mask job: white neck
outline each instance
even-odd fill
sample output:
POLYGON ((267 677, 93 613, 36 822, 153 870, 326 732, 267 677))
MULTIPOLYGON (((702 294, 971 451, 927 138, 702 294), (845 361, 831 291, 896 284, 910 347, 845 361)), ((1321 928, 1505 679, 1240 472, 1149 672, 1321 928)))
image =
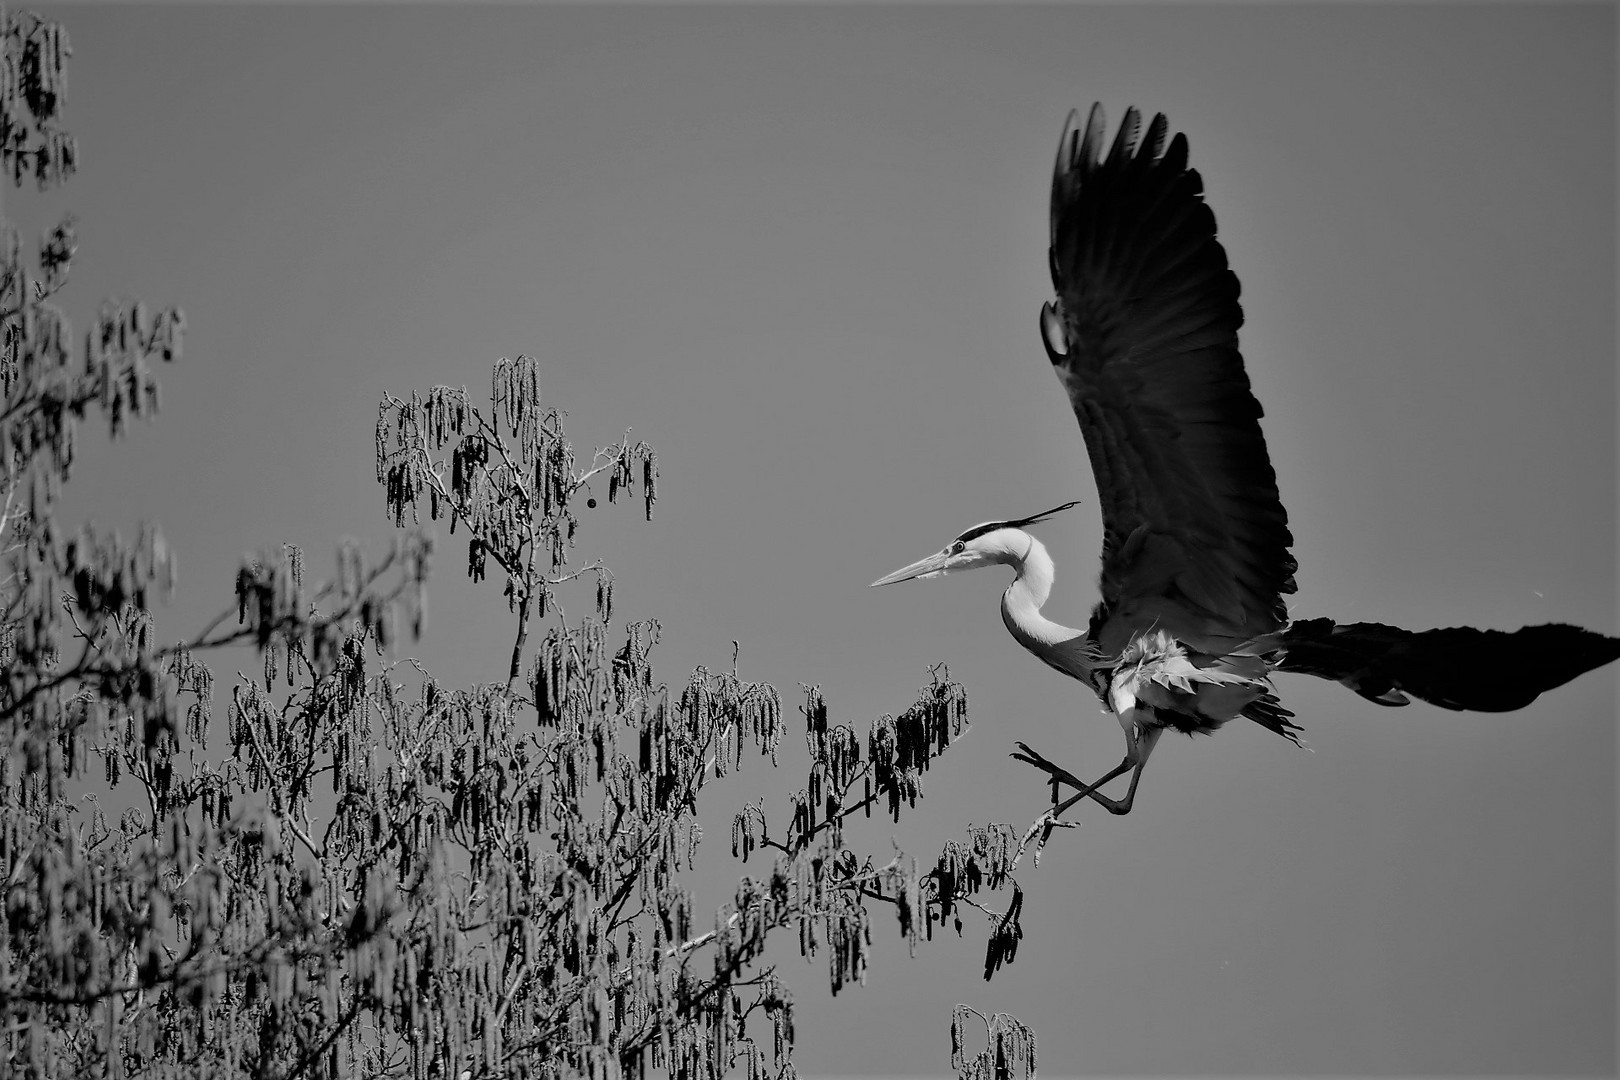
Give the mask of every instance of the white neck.
POLYGON ((1019 555, 1020 542, 1015 538, 1006 545, 1007 561, 1016 571, 1016 578, 1004 593, 1001 606, 1004 623, 1016 641, 1046 663, 1084 681, 1094 664, 1087 651, 1085 633, 1047 619, 1040 610, 1050 595, 1055 573, 1053 563, 1043 544, 1037 538, 1017 530, 1015 536, 1028 544, 1019 555))

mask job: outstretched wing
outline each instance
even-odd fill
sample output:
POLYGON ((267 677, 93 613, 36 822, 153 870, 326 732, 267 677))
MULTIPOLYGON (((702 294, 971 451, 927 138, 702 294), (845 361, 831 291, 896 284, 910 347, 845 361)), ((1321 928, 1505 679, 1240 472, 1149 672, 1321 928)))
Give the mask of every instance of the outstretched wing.
POLYGON ((1537 625, 1510 632, 1457 627, 1416 632, 1378 623, 1335 624, 1328 618, 1295 622, 1282 637, 1284 652, 1275 670, 1298 672, 1341 682, 1365 698, 1386 705, 1405 705, 1409 694, 1451 710, 1512 711, 1528 705, 1542 693, 1620 657, 1620 640, 1567 624, 1537 625))
POLYGON ((1201 178, 1187 166, 1187 142, 1179 133, 1167 142, 1167 120, 1156 115, 1140 140, 1140 114, 1131 108, 1104 157, 1105 121, 1099 104, 1081 132, 1072 113, 1059 148, 1052 189, 1050 263, 1058 301, 1043 310, 1043 334, 1049 356, 1079 419, 1094 471, 1104 525, 1099 646, 1115 653, 1130 635, 1156 625, 1191 645, 1214 651, 1281 629, 1287 619, 1283 596, 1295 591, 1292 540, 1258 422, 1263 412, 1252 394, 1237 345, 1240 287, 1215 236, 1215 218, 1203 199, 1201 178))

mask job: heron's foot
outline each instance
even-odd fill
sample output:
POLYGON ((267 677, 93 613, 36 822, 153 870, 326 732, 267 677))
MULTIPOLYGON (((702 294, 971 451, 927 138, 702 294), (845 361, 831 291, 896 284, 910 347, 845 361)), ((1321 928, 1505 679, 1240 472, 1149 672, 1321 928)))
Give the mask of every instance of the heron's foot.
POLYGON ((1067 771, 1022 742, 1015 743, 1021 752, 1010 754, 1012 758, 1028 763, 1049 775, 1052 792, 1052 803, 1059 803, 1059 784, 1067 784, 1079 792, 1089 786, 1067 771))
POLYGON ((1035 819, 1023 835, 1017 848, 1017 854, 1014 860, 1015 865, 1029 847, 1032 841, 1036 841, 1033 856, 1033 863, 1038 868, 1046 845, 1052 834, 1058 828, 1078 828, 1079 822, 1061 820, 1058 816, 1069 804, 1059 806, 1054 806, 1035 819))

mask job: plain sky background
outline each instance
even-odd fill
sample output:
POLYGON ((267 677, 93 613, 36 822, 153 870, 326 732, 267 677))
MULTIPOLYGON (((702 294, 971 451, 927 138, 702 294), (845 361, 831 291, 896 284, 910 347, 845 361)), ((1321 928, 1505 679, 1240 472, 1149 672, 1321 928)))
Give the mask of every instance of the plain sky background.
MULTIPOLYGON (((1080 434, 1039 343, 1050 163, 1066 111, 1096 101, 1163 112, 1187 135, 1244 294, 1243 347, 1296 538, 1299 616, 1506 628, 1554 620, 1616 632, 1616 16, 1611 6, 1409 6, 61 8, 74 42, 68 113, 85 169, 64 195, 7 194, 7 210, 36 225, 73 208, 83 244, 69 305, 81 327, 108 293, 183 304, 191 323, 183 363, 164 371, 164 415, 115 447, 87 439, 70 510, 125 529, 154 516, 179 551, 183 590, 161 624, 178 637, 226 606, 240 554, 287 539, 322 569, 345 533, 382 547, 391 534, 371 464, 377 399, 442 382, 487 390, 492 362, 526 350, 544 362, 543 389, 586 450, 633 428, 659 450, 664 494, 651 525, 626 505, 588 515, 577 552, 615 567, 621 615, 662 619, 661 677, 678 685, 695 664, 723 667, 741 639, 741 670, 799 701, 796 682, 822 683, 836 719, 857 725, 905 706, 937 661, 968 686, 974 729, 928 777, 926 801, 896 828, 879 819, 855 834, 857 847, 932 855, 973 821, 1030 821, 1046 790, 1008 751, 1022 738, 1082 774, 1114 765, 1122 739, 1089 692, 1021 654, 997 618, 1000 570, 873 591, 866 584, 982 520, 1027 515, 1075 497, 1087 504, 1038 528, 1060 567, 1048 615, 1084 626, 1102 534, 1080 434)), ((908 959, 884 911, 870 984, 829 1000, 823 966, 778 955, 799 999, 802 1074, 944 1074, 951 1004, 1014 1012, 1038 1031, 1043 1074, 1610 1074, 1616 1069, 1616 675, 1592 674, 1509 716, 1379 708, 1334 685, 1287 675, 1278 682, 1314 753, 1239 721, 1208 740, 1166 739, 1127 819, 1085 810, 1025 883, 1027 937, 1015 965, 982 983, 983 922, 908 959)), ((442 531, 428 636, 414 652, 449 682, 499 677, 511 639, 498 584, 465 585, 463 547, 442 531)), ((754 764, 714 798, 709 871, 735 875, 723 837, 741 799, 803 783, 798 734, 781 775, 754 764)))

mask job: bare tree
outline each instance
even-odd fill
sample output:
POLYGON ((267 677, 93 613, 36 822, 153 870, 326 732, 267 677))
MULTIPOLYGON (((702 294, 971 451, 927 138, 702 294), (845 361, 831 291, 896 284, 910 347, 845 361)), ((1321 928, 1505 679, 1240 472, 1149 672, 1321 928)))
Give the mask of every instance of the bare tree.
MULTIPOLYGON (((185 320, 177 309, 103 305, 81 347, 55 302, 75 253, 71 220, 46 233, 30 271, 14 228, 0 232, 0 449, 0 871, 0 1071, 9 1076, 493 1077, 793 1075, 793 998, 766 946, 824 957, 834 991, 864 979, 876 905, 890 909, 912 947, 969 905, 990 915, 985 977, 1016 953, 1022 896, 1010 874, 1043 826, 977 828, 926 866, 900 853, 879 860, 846 847, 845 824, 855 814, 900 816, 921 797, 923 772, 968 726, 965 691, 936 668, 910 707, 857 730, 831 719, 819 689, 807 686, 792 721, 776 689, 727 670, 698 669, 676 690, 654 676, 657 621, 615 622, 614 576, 601 562, 572 560, 579 498, 636 499, 650 518, 659 474, 653 449, 626 437, 581 461, 541 393, 539 366, 526 356, 496 364, 488 405, 451 386, 380 402, 376 475, 401 537, 381 560, 345 541, 330 582, 307 580, 303 552, 285 544, 241 565, 229 609, 183 641, 161 638, 152 609, 173 590, 173 555, 154 525, 132 541, 59 524, 54 507, 73 466, 76 421, 99 411, 116 437, 160 403, 150 363, 177 358, 185 320), (421 633, 431 542, 421 517, 464 534, 470 578, 499 574, 513 633, 510 660, 491 682, 447 688, 397 646, 421 633), (732 854, 755 865, 716 912, 700 912, 683 878, 699 842, 698 795, 751 758, 778 764, 784 737, 802 723, 810 758, 805 783, 782 807, 747 806, 731 827, 732 854), (254 658, 216 717, 216 676, 203 658, 229 647, 254 658), (1011 888, 1005 911, 983 908, 980 893, 1011 888)), ((0 150, 14 182, 61 183, 75 170, 75 144, 58 128, 69 48, 61 27, 4 11, 0 150)), ((1034 1036, 1014 1019, 959 1007, 952 1021, 953 1065, 974 1078, 1034 1074, 1034 1036), (984 1026, 984 1051, 965 1048, 972 1018, 984 1026)))

